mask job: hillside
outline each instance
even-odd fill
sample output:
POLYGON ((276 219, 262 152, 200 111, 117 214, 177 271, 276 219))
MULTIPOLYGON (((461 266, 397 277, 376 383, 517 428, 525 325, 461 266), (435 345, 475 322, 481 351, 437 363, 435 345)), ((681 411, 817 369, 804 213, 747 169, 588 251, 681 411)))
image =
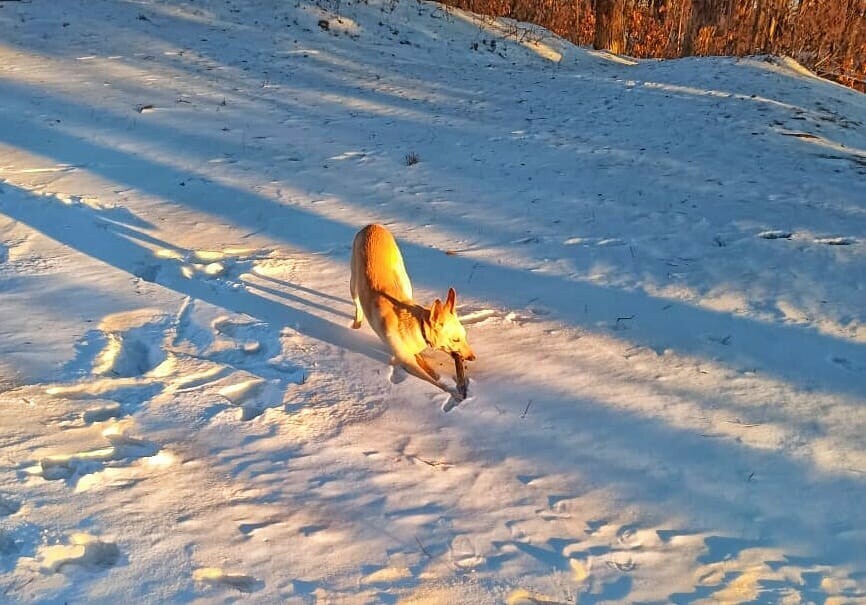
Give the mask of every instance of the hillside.
POLYGON ((12 603, 534 603, 669 602, 850 603, 866 597, 866 96, 814 77, 785 60, 709 58, 639 62, 575 47, 534 27, 482 19, 426 2, 119 1, 74 0, 61 3, 0 2, 0 555, 0 601, 12 603), (391 385, 384 350, 369 327, 352 331, 348 263, 353 234, 369 221, 387 225, 398 239, 419 301, 431 301, 452 286, 478 360, 470 365, 471 398, 446 414, 444 394, 415 379, 391 385))

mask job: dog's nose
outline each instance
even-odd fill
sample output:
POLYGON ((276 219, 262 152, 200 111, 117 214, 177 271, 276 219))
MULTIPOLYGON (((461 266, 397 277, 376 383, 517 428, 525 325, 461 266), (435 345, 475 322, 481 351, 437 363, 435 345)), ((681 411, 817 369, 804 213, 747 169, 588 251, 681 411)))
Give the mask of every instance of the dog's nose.
POLYGON ((469 355, 464 356, 467 361, 474 361, 476 358, 475 353, 470 350, 468 354, 469 355))

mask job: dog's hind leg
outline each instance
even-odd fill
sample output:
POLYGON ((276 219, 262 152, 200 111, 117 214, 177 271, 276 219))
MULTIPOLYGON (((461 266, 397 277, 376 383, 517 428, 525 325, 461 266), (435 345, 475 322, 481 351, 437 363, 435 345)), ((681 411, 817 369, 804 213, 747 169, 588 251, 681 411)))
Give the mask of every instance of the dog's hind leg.
POLYGON ((354 320, 352 326, 353 329, 359 329, 362 325, 364 317, 364 313, 362 308, 357 290, 356 278, 353 270, 350 280, 350 292, 355 309, 354 320))
POLYGON ((398 384, 406 380, 410 376, 403 367, 400 361, 395 357, 392 357, 389 363, 390 370, 388 376, 389 381, 393 384, 398 384))

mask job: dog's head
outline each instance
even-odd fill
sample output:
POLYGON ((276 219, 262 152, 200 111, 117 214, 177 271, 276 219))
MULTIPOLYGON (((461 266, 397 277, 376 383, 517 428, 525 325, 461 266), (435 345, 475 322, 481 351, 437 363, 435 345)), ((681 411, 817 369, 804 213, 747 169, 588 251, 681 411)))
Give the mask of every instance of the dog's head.
POLYGON ((453 288, 449 288, 448 296, 444 304, 437 298, 433 303, 430 310, 428 337, 433 347, 451 354, 456 354, 468 361, 473 361, 475 356, 466 339, 466 332, 455 313, 456 293, 453 288))

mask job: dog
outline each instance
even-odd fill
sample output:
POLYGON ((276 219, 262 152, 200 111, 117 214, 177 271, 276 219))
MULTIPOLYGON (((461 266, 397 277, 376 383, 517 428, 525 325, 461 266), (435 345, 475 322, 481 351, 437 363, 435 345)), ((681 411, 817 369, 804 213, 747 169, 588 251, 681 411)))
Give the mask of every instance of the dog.
POLYGON ((374 331, 393 353, 390 364, 404 368, 409 374, 426 381, 449 393, 458 402, 466 397, 462 360, 474 361, 475 355, 466 339, 466 332, 455 313, 456 291, 450 287, 445 303, 437 298, 428 309, 414 302, 411 283, 405 268, 401 253, 392 234, 383 225, 371 224, 360 230, 355 236, 352 249, 350 291, 355 310, 352 328, 359 329, 366 317, 374 331), (449 353, 458 365, 458 382, 456 390, 441 382, 438 374, 420 354, 428 348, 449 353))

